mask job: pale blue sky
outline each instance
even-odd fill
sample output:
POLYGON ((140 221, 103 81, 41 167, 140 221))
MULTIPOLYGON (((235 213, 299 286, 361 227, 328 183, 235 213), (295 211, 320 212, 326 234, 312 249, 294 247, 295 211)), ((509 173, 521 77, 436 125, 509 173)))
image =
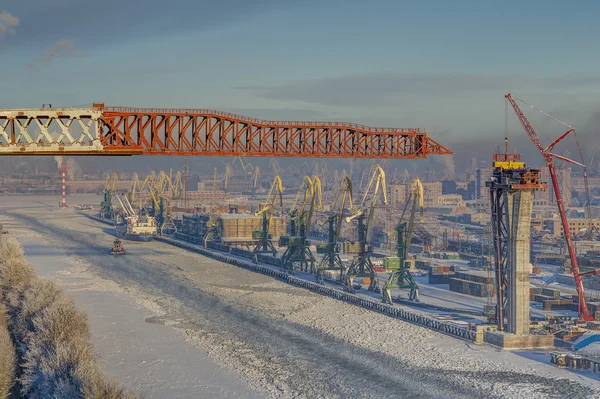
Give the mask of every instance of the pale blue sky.
MULTIPOLYGON (((302 0, 224 0, 220 1, 152 0, 86 2, 74 0, 4 0, 0 8, 19 19, 19 24, 0 36, 1 107, 27 107, 50 103, 69 106, 103 101, 110 105, 215 108, 272 119, 339 119, 379 126, 427 128, 441 142, 455 142, 474 136, 494 137, 504 132, 504 94, 509 90, 597 137, 594 119, 600 109, 600 54, 598 50, 600 2, 593 1, 484 1, 302 0), (49 58, 48 52, 59 40, 73 42, 72 55, 66 51, 49 58)), ((563 129, 539 119, 540 126, 553 134, 563 129)), ((522 134, 511 114, 511 130, 522 134)))

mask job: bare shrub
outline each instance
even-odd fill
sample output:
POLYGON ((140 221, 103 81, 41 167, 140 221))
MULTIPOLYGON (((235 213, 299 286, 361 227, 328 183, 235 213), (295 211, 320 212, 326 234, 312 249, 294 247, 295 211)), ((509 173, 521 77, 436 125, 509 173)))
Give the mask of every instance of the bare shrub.
MULTIPOLYGON (((50 394, 48 397, 61 397, 56 391, 73 390, 80 393, 77 397, 82 397, 83 387, 84 382, 77 378, 77 369, 95 361, 91 347, 89 329, 85 314, 77 309, 73 302, 69 300, 60 300, 52 304, 40 314, 34 317, 34 331, 29 333, 27 337, 28 349, 24 357, 23 372, 21 379, 23 394, 34 397, 47 397, 42 395, 50 394)), ((66 397, 72 397, 69 393, 66 397)))
POLYGON ((61 288, 52 280, 44 278, 38 278, 26 288, 22 294, 20 311, 16 316, 14 322, 14 328, 18 336, 26 337, 28 333, 34 331, 34 318, 55 302, 61 300, 66 300, 61 288))
POLYGON ((71 340, 76 341, 80 340, 89 342, 91 339, 87 317, 85 313, 78 309, 70 298, 63 297, 65 300, 56 301, 33 320, 36 335, 42 339, 48 341, 63 341, 71 340))
POLYGON ((104 373, 96 363, 87 367, 82 367, 78 368, 77 375, 81 380, 86 382, 84 385, 84 397, 87 399, 135 399, 140 397, 126 390, 113 379, 104 374, 104 373))
POLYGON ((6 397, 14 384, 15 380, 16 358, 15 349, 8 329, 8 325, 4 306, 0 303, 0 397, 6 397))
POLYGON ((0 263, 0 295, 4 304, 12 318, 17 313, 16 309, 20 306, 20 301, 21 295, 28 285, 32 283, 35 279, 35 275, 32 267, 24 257, 10 259, 4 262, 0 263))
POLYGON ((0 235, 0 262, 5 261, 10 259, 21 258, 24 256, 23 250, 20 244, 16 239, 11 237, 7 237, 3 235, 0 235))
POLYGON ((24 257, 19 257, 15 258, 11 258, 4 261, 0 262, 0 288, 7 290, 13 289, 17 286, 22 286, 31 283, 35 278, 35 274, 33 268, 24 257))
POLYGON ((15 358, 18 358, 18 380, 22 386, 21 393, 28 398, 48 399, 53 398, 85 398, 132 399, 138 397, 125 390, 117 383, 102 372, 93 351, 89 326, 86 314, 78 309, 72 300, 65 296, 61 288, 53 280, 36 278, 32 265, 28 263, 18 242, 12 238, 0 237, 0 398, 12 386, 15 379, 15 358), (18 353, 13 345, 13 336, 17 345, 18 353))

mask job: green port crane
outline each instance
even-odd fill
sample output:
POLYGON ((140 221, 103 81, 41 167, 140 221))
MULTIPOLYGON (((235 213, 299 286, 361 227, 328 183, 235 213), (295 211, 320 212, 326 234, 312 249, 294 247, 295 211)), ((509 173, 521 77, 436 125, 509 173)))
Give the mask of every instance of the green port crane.
POLYGON ((310 229, 311 221, 315 208, 322 209, 322 192, 321 183, 319 177, 315 175, 312 179, 306 176, 290 212, 290 221, 291 233, 288 240, 288 245, 282 257, 281 268, 292 275, 297 267, 302 271, 308 272, 316 274, 315 264, 316 260, 310 249, 310 241, 306 239, 310 229), (297 207, 299 197, 303 197, 302 205, 299 210, 297 207))
POLYGON ((423 187, 418 177, 413 182, 410 193, 409 199, 406 204, 400 219, 400 223, 394 228, 397 235, 397 242, 396 257, 384 257, 384 266, 386 270, 391 270, 391 274, 384 284, 382 296, 382 301, 388 304, 392 304, 391 289, 406 289, 410 290, 409 299, 415 301, 419 301, 418 286, 410 273, 410 266, 406 262, 413 232, 416 208, 418 201, 420 212, 420 222, 423 223, 423 187), (409 206, 411 207, 409 222, 404 222, 404 216, 409 206))
POLYGON ((119 181, 118 174, 114 173, 108 176, 105 186, 103 195, 103 199, 101 203, 101 207, 100 216, 107 219, 114 219, 116 215, 116 211, 112 205, 112 198, 113 194, 118 187, 119 181))
POLYGON ((205 237, 204 238, 204 246, 207 247, 207 243, 211 241, 221 241, 221 237, 219 229, 218 211, 217 204, 217 179, 218 175, 217 168, 214 168, 214 172, 212 194, 210 214, 205 237))
POLYGON ((272 222, 275 209, 275 204, 279 198, 280 209, 283 205, 282 195, 283 188, 282 181, 279 175, 276 175, 274 179, 264 205, 260 211, 255 214, 255 216, 262 216, 262 226, 261 230, 253 231, 252 235, 252 239, 259 240, 253 251, 255 263, 257 260, 257 255, 263 253, 271 253, 273 256, 277 256, 277 251, 274 246, 272 240, 272 234, 269 233, 269 227, 272 222))
POLYGON ((384 205, 387 205, 387 190, 384 171, 380 165, 376 165, 371 178, 364 192, 362 200, 357 212, 352 216, 345 219, 349 224, 353 219, 357 219, 357 240, 354 245, 357 249, 356 254, 346 274, 346 290, 349 292, 354 292, 354 277, 369 277, 369 291, 380 292, 377 274, 370 258, 373 248, 368 242, 373 223, 374 213, 379 199, 380 191, 382 192, 384 205), (372 187, 374 187, 366 225, 365 222, 366 202, 372 187))
POLYGON ((317 269, 316 282, 323 284, 324 271, 339 271, 339 283, 345 280, 346 268, 340 258, 338 241, 346 203, 348 200, 349 211, 353 212, 352 195, 352 182, 348 176, 344 175, 340 186, 331 207, 332 214, 328 217, 328 243, 317 245, 317 253, 324 255, 317 269), (339 202, 339 212, 335 211, 338 207, 339 202))
POLYGON ((279 241, 279 247, 287 247, 289 244, 290 237, 297 235, 297 222, 299 210, 304 210, 311 196, 311 188, 313 184, 313 180, 309 176, 305 176, 300 187, 288 212, 290 231, 290 235, 281 235, 279 241))

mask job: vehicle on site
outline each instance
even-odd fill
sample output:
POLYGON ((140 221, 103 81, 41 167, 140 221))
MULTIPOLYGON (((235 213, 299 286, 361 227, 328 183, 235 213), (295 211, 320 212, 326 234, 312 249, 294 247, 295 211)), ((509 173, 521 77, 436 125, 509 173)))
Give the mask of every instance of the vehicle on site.
POLYGON ((109 252, 110 255, 122 255, 126 254, 126 251, 122 244, 121 239, 120 241, 118 238, 113 241, 113 245, 109 252))

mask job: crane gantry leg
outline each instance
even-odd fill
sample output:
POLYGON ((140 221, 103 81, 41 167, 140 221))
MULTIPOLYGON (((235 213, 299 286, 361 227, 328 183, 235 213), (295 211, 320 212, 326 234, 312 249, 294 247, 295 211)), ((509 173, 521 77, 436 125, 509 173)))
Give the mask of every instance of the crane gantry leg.
POLYGON ((282 257, 281 266, 283 270, 293 275, 296 269, 296 268, 305 272, 316 273, 315 266, 316 260, 310 249, 310 241, 306 239, 306 228, 303 221, 303 211, 300 215, 299 235, 294 235, 289 237, 289 243, 287 248, 282 257))
POLYGON ((396 229, 398 236, 397 251, 398 257, 385 257, 384 262, 388 263, 386 269, 391 269, 392 272, 384 285, 382 299, 383 302, 389 304, 393 303, 390 290, 394 288, 410 290, 409 299, 415 301, 419 301, 418 290, 418 286, 410 273, 410 268, 406 264, 407 247, 408 243, 406 239, 408 235, 407 227, 407 223, 403 221, 396 229))
POLYGON ((367 244, 367 227, 364 222, 365 214, 361 214, 357 216, 358 252, 355 256, 348 270, 346 277, 346 290, 349 292, 354 292, 354 278, 359 277, 368 277, 370 280, 368 290, 379 293, 380 289, 377 274, 372 263, 370 256, 373 251, 373 248, 367 244))
POLYGON ((253 239, 257 239, 258 242, 253 251, 254 259, 257 263, 257 254, 270 253, 274 256, 276 256, 277 252, 272 241, 272 234, 269 233, 269 219, 266 212, 262 214, 262 230, 253 232, 253 239))
POLYGON ((340 282, 344 281, 346 272, 346 268, 340 258, 337 244, 336 233, 336 223, 337 215, 331 215, 328 219, 328 243, 321 247, 317 246, 317 252, 319 253, 322 247, 324 255, 317 269, 316 281, 321 284, 324 284, 323 275, 325 270, 338 271, 340 272, 339 279, 340 282))

